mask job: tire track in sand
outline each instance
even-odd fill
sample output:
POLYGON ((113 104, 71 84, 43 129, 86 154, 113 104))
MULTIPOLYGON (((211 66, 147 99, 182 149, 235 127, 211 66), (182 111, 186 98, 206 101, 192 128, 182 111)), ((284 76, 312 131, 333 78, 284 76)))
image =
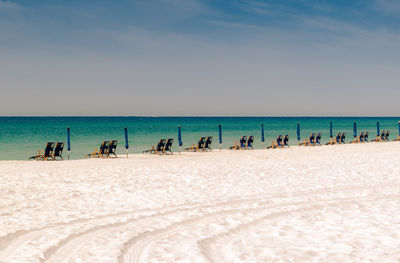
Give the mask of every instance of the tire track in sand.
MULTIPOLYGON (((339 207, 345 204, 359 204, 360 199, 355 200, 353 196, 350 198, 344 198, 330 199, 328 203, 325 201, 327 200, 316 202, 320 204, 310 204, 307 202, 290 203, 286 205, 276 205, 272 207, 264 207, 248 209, 241 209, 218 211, 175 223, 163 229, 159 229, 152 231, 147 231, 132 238, 125 243, 122 248, 120 257, 118 259, 119 263, 145 262, 145 253, 150 245, 159 239, 176 232, 188 225, 201 221, 214 216, 222 216, 235 213, 239 213, 251 211, 270 210, 273 208, 278 208, 282 209, 284 207, 302 204, 308 203, 301 208, 297 208, 293 210, 275 212, 244 224, 238 226, 231 232, 242 230, 242 228, 251 227, 267 219, 275 218, 294 213, 315 210, 323 208, 328 204, 331 207, 339 207)), ((200 241, 199 246, 205 258, 210 261, 214 262, 210 255, 209 250, 204 244, 207 241, 200 241)), ((369 201, 374 201, 396 197, 400 195, 384 195, 380 197, 370 198, 365 198, 364 202, 369 201)), ((225 235, 228 233, 224 233, 220 235, 225 235)), ((216 262, 222 262, 220 261, 214 261, 216 262)))

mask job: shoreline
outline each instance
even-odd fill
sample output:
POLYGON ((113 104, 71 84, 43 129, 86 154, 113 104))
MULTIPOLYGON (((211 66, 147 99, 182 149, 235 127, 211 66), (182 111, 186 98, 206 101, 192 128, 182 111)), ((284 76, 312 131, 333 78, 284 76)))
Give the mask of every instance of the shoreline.
MULTIPOLYGON (((291 145, 290 147, 271 149, 265 149, 256 148, 252 149, 240 150, 221 149, 221 151, 217 148, 210 151, 200 151, 196 152, 180 151, 180 155, 178 151, 173 151, 173 154, 159 154, 161 155, 153 154, 133 153, 129 153, 128 159, 144 159, 148 158, 173 156, 173 157, 177 156, 184 157, 194 155, 212 154, 221 153, 247 152, 269 152, 289 150, 298 149, 311 149, 324 148, 326 147, 334 149, 336 147, 346 147, 350 146, 355 147, 365 145, 386 145, 384 144, 393 145, 400 145, 400 141, 390 141, 388 142, 378 142, 358 143, 352 144, 348 143, 344 144, 326 145, 307 146, 291 145)), ((87 158, 67 160, 65 156, 64 160, 57 159, 56 161, 52 160, 45 161, 37 160, 0 160, 0 165, 1 163, 14 162, 48 162, 52 163, 57 162, 74 162, 78 161, 91 160, 126 160, 126 154, 117 154, 118 158, 87 158)))

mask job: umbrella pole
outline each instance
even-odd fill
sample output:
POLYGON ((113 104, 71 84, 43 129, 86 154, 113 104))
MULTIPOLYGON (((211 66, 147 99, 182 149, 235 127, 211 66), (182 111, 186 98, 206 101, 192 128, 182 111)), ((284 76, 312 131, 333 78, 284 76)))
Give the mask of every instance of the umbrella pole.
POLYGON ((177 147, 179 148, 179 156, 181 152, 181 146, 177 147))
POLYGON ((70 160, 70 151, 68 151, 68 160, 70 160))
POLYGON ((128 159, 128 149, 126 149, 126 155, 128 159))

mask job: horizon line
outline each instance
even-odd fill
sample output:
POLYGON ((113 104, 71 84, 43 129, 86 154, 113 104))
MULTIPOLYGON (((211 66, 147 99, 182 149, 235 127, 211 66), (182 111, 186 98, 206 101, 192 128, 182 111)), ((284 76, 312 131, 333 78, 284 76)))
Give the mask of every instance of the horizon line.
POLYGON ((203 115, 3 115, 5 116, 0 115, 0 118, 45 118, 70 117, 68 118, 75 117, 77 118, 82 117, 91 117, 95 118, 97 117, 101 118, 112 117, 122 117, 126 118, 133 117, 156 118, 396 118, 400 118, 400 116, 381 115, 377 116, 357 115, 296 115, 282 115, 280 116, 276 115, 272 116, 250 115, 246 116, 240 115, 236 116, 230 115, 219 115, 215 116, 203 115))

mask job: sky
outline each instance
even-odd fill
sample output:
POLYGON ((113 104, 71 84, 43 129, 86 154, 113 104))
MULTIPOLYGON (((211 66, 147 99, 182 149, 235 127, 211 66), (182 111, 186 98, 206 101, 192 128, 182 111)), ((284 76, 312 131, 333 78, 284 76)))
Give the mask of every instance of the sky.
POLYGON ((67 115, 102 116, 106 115, 143 116, 400 116, 400 0, 340 0, 334 1, 312 0, 123 0, 104 0, 90 1, 80 0, 0 0, 0 116, 42 116, 67 115))

